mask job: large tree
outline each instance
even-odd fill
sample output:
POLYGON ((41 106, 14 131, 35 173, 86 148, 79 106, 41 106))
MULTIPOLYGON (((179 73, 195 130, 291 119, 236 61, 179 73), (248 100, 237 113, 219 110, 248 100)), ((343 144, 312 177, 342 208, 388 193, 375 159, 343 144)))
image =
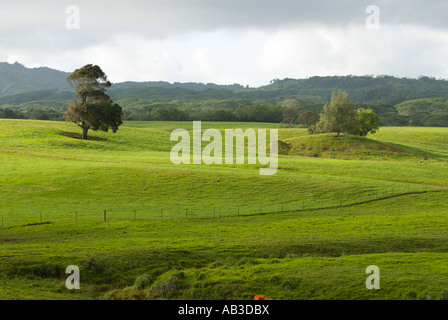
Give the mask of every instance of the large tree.
POLYGON ((114 103, 111 99, 105 92, 111 85, 106 76, 99 66, 89 64, 75 71, 66 79, 75 90, 75 102, 69 106, 68 110, 64 115, 67 121, 75 123, 82 128, 82 139, 87 139, 87 134, 90 129, 95 131, 100 130, 107 132, 111 129, 115 134, 122 123, 121 118, 123 114, 122 108, 118 104, 114 103))

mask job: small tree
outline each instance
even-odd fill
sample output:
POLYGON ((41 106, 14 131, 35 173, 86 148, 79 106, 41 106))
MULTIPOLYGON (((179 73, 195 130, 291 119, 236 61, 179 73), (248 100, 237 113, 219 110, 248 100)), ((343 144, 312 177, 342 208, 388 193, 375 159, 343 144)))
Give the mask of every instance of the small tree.
POLYGON ((87 139, 89 128, 95 131, 100 130, 107 132, 111 129, 115 133, 122 123, 121 118, 123 114, 122 108, 118 104, 114 103, 105 92, 111 85, 106 76, 99 66, 89 64, 75 71, 66 79, 76 91, 75 94, 76 99, 74 104, 70 105, 67 112, 64 115, 67 121, 75 123, 82 128, 82 139, 87 139))
POLYGON ((331 101, 324 106, 319 126, 323 128, 323 132, 337 132, 337 137, 339 137, 341 132, 352 132, 356 126, 356 113, 354 109, 354 104, 350 101, 348 99, 347 93, 339 90, 332 94, 331 101))
POLYGON ((354 108, 354 104, 348 100, 347 93, 342 91, 336 91, 338 92, 333 92, 331 101, 324 106, 320 121, 314 125, 308 126, 308 132, 312 134, 330 132, 337 132, 337 137, 339 137, 341 132, 364 136, 365 136, 369 133, 375 133, 382 124, 378 116, 370 109, 360 108, 356 110, 354 108))
POLYGON ((357 111, 357 121, 358 123, 357 134, 361 136, 365 136, 369 133, 376 133, 379 129, 379 128, 382 124, 380 119, 376 113, 373 110, 369 109, 359 108, 357 111))
POLYGON ((286 107, 283 112, 282 115, 282 119, 283 119, 281 123, 286 124, 287 127, 291 127, 294 125, 295 119, 297 113, 295 109, 292 107, 286 107))

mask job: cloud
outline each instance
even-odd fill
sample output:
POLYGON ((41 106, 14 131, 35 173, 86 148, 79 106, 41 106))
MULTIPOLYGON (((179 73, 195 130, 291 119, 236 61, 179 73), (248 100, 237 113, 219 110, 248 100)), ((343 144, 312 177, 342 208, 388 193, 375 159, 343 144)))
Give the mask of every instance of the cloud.
POLYGON ((365 28, 366 7, 372 3, 366 0, 316 1, 276 0, 165 0, 161 1, 133 0, 128 1, 108 0, 89 1, 83 0, 63 0, 23 1, 0 0, 0 60, 18 61, 32 67, 43 65, 67 71, 71 71, 87 63, 96 63, 102 66, 112 81, 139 80, 191 81, 261 85, 274 78, 342 74, 392 74, 402 76, 432 75, 445 78, 448 71, 447 58, 448 2, 444 0, 421 1, 413 0, 378 0, 374 3, 380 8, 381 30, 370 31, 365 28), (80 9, 80 30, 67 30, 65 23, 67 18, 66 9, 68 5, 77 5, 80 9))
POLYGON ((257 71, 262 75, 277 73, 280 78, 287 77, 309 77, 315 75, 338 75, 389 74, 398 76, 417 77, 423 75, 432 75, 438 77, 446 77, 448 70, 446 62, 446 53, 448 53, 448 31, 436 31, 420 27, 394 26, 385 26, 378 32, 364 30, 355 27, 339 28, 317 27, 310 26, 306 28, 300 28, 278 32, 270 35, 258 55, 256 65, 262 67, 257 71))

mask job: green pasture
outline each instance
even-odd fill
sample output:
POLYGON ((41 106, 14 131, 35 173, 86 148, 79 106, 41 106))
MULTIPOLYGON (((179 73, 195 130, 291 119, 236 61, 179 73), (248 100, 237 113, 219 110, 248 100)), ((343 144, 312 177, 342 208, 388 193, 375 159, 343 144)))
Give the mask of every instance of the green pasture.
POLYGON ((202 123, 202 129, 215 128, 221 130, 230 128, 279 129, 279 139, 292 146, 289 155, 279 155, 279 170, 274 176, 259 176, 260 165, 173 165, 170 160, 170 150, 177 143, 169 141, 171 132, 178 128, 192 130, 192 122, 126 122, 117 133, 90 132, 91 141, 78 140, 80 129, 70 123, 20 120, 0 120, 0 217, 0 299, 251 299, 257 293, 273 299, 442 299, 448 294, 448 233, 447 224, 448 202, 448 128, 383 127, 377 134, 362 138, 348 136, 338 140, 331 135, 307 136, 306 129, 281 127, 277 124, 255 123, 202 123), (69 265, 78 265, 83 272, 82 289, 73 293, 65 288, 65 268, 69 265), (382 271, 381 289, 372 291, 365 288, 365 267, 377 264, 382 271))

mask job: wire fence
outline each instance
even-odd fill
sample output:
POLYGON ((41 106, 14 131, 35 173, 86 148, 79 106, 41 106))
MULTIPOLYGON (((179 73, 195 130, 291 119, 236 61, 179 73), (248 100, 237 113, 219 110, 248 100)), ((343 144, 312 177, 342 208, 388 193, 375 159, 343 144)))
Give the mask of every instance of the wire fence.
POLYGON ((349 196, 343 197, 325 197, 321 198, 271 202, 267 201, 260 201, 247 204, 230 204, 225 206, 209 205, 203 206, 197 205, 189 207, 179 205, 130 209, 128 208, 123 209, 106 207, 101 209, 74 209, 53 211, 47 210, 39 210, 32 212, 0 212, 1 223, 0 228, 3 229, 24 226, 40 225, 58 223, 85 223, 139 221, 200 219, 217 219, 231 217, 247 217, 257 215, 318 210, 342 208, 413 194, 420 194, 432 192, 448 192, 447 188, 426 186, 417 190, 406 190, 394 191, 394 189, 384 192, 373 191, 366 197, 360 199, 349 196))

